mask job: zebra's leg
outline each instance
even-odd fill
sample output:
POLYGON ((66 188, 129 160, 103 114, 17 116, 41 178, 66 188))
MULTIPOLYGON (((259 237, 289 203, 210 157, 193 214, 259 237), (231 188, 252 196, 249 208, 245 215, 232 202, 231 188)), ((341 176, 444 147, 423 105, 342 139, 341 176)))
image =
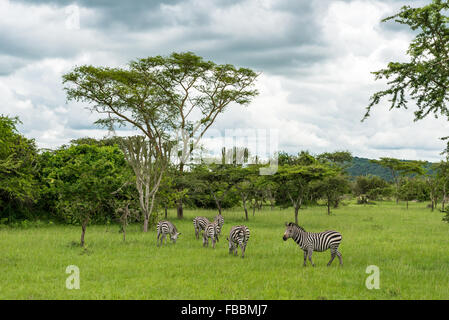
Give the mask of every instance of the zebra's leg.
POLYGON ((246 250, 246 244, 242 244, 241 251, 242 249, 242 258, 244 258, 245 248, 246 250))
POLYGON ((167 244, 166 234, 164 233, 163 232, 161 239, 161 246, 163 244, 163 240, 165 240, 165 244, 167 244))
POLYGON ((336 255, 336 249, 331 249, 331 258, 327 265, 328 266, 330 266, 334 259, 336 255))
POLYGON ((159 248, 159 240, 160 236, 160 232, 158 229, 157 236, 157 245, 159 248))
POLYGON ((302 251, 304 252, 304 262, 303 266, 306 267, 307 261, 307 251, 306 250, 302 251))
POLYGON ((312 255, 313 251, 314 250, 310 249, 308 251, 308 258, 312 266, 314 267, 315 265, 312 260, 312 255))
POLYGON ((339 259, 340 265, 343 265, 342 256, 342 254, 337 250, 336 249, 336 254, 339 259))
POLYGON ((195 230, 195 235, 196 239, 199 239, 199 233, 197 228, 195 227, 197 226, 194 226, 195 230))
POLYGON ((213 248, 215 249, 215 245, 216 241, 215 235, 213 238, 212 236, 212 240, 211 238, 213 248))

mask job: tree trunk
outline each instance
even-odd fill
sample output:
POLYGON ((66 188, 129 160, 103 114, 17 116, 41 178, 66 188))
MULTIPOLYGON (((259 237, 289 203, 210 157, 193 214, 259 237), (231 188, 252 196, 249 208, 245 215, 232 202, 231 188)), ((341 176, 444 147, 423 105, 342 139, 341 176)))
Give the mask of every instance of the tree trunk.
POLYGON ((177 218, 179 219, 183 219, 183 208, 182 199, 178 199, 177 206, 177 218))
POLYGON ((298 224, 298 218, 299 210, 299 206, 295 206, 295 223, 298 224))
POLYGON ((167 205, 164 206, 165 212, 165 219, 167 219, 168 210, 167 205))
POLYGON ((331 201, 329 197, 327 199, 327 212, 329 216, 331 213, 330 209, 331 201))
POLYGON ((80 242, 81 247, 84 247, 85 243, 85 232, 87 227, 88 221, 90 219, 86 218, 82 223, 82 232, 80 242))
POLYGON ((211 192, 212 194, 217 207, 219 214, 221 215, 222 210, 220 201, 216 196, 214 192, 213 191, 211 192))
POLYGON ((245 214, 245 218, 247 222, 248 220, 248 213, 246 203, 246 198, 242 193, 242 203, 244 208, 245 214))
POLYGON ((147 232, 148 232, 148 229, 149 217, 148 213, 145 213, 144 218, 144 230, 142 231, 147 232))
MULTIPOLYGON (((183 200, 181 197, 177 202, 177 218, 179 219, 183 219, 183 200)), ((184 162, 181 161, 180 166, 180 172, 182 176, 183 174, 184 162)), ((182 190, 178 190, 179 192, 182 190)))
POLYGON ((408 210, 409 205, 409 201, 407 199, 406 201, 406 209, 408 210))

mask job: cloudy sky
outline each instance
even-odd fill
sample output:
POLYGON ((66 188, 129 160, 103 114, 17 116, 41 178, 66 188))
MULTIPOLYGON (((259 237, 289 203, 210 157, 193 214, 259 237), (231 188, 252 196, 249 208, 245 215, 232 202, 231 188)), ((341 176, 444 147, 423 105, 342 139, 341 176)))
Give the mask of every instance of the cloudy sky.
POLYGON ((292 153, 305 150, 315 153, 339 150, 349 150, 356 156, 375 158, 383 156, 438 161, 445 144, 438 138, 448 135, 448 120, 434 118, 413 122, 413 108, 408 111, 389 111, 386 104, 377 106, 368 120, 361 122, 371 94, 383 88, 385 84, 374 80, 371 72, 386 66, 387 61, 404 61, 406 49, 413 36, 408 30, 394 23, 380 23, 381 19, 394 13, 404 4, 419 6, 430 1, 358 0, 300 0, 292 1, 261 0, 149 1, 89 0, 71 1, 33 0, 25 1, 0 0, 0 114, 21 117, 20 131, 30 138, 34 138, 40 148, 55 148, 75 138, 88 136, 101 137, 108 133, 92 125, 98 116, 87 110, 83 104, 67 103, 60 76, 77 65, 88 64, 108 66, 125 66, 128 61, 142 57, 168 54, 175 52, 192 51, 208 60, 252 68, 261 74, 256 84, 260 94, 248 107, 233 106, 217 120, 214 129, 247 128, 279 131, 279 149, 292 153))

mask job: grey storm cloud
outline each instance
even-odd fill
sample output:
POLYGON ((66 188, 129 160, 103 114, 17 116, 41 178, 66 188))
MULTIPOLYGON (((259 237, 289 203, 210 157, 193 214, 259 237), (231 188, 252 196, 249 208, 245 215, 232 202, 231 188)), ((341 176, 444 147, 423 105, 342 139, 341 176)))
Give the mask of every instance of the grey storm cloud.
MULTIPOLYGON (((45 5, 62 8, 73 4, 94 11, 94 15, 80 15, 81 33, 86 27, 97 34, 93 40, 74 33, 68 35, 62 30, 45 30, 43 35, 37 30, 0 30, 0 54, 30 60, 37 60, 47 57, 72 57, 86 50, 116 51, 125 60, 155 54, 168 54, 174 51, 191 51, 219 62, 228 62, 279 74, 290 71, 299 65, 312 63, 324 59, 328 54, 320 40, 320 33, 314 16, 316 8, 311 1, 279 1, 267 8, 271 14, 278 13, 288 17, 288 28, 277 30, 275 25, 268 33, 264 29, 259 33, 246 34, 248 30, 228 31, 229 25, 220 25, 220 16, 212 16, 210 12, 225 12, 243 3, 239 1, 216 1, 206 2, 190 1, 186 2, 176 1, 82 1, 23 0, 14 2, 36 6, 45 5), (156 34, 171 28, 180 30, 152 46, 150 39, 139 40, 139 37, 152 33, 156 34), (303 45, 314 47, 302 50, 303 45), (181 12, 176 11, 176 6, 180 6, 181 12)), ((256 13, 246 12, 236 18, 235 24, 238 25, 248 19, 254 19, 255 24, 264 24, 264 17, 257 17, 256 13)), ((10 72, 15 67, 9 67, 10 72)))
MULTIPOLYGON (((70 0, 17 0, 10 2, 31 5, 37 7, 44 5, 61 9, 73 5, 90 10, 94 14, 80 14, 81 31, 69 33, 62 26, 30 30, 18 28, 12 29, 0 29, 0 74, 7 74, 24 65, 28 62, 50 57, 74 57, 86 51, 102 51, 115 52, 123 62, 139 57, 158 54, 168 54, 174 51, 193 51, 215 61, 237 64, 276 74, 290 74, 299 68, 331 58, 335 53, 327 50, 326 43, 321 39, 320 20, 325 8, 333 2, 329 0, 319 1, 278 1, 268 4, 263 8, 263 2, 254 4, 254 9, 261 8, 267 10, 272 15, 277 13, 287 18, 287 28, 276 29, 276 24, 269 32, 251 33, 244 29, 234 32, 229 31, 229 24, 220 25, 220 18, 210 14, 218 10, 222 13, 242 5, 243 1, 181 1, 177 0, 165 1, 128 1, 108 0, 94 1, 80 0, 75 2, 70 0), (144 36, 150 33, 157 34, 172 27, 180 31, 154 43, 144 36), (12 61, 4 67, 6 59, 12 61)), ((239 25, 243 20, 254 19, 255 24, 265 24, 264 16, 258 17, 256 12, 246 12, 237 16, 234 24, 239 25)), ((384 28, 391 31, 404 31, 391 24, 385 24, 384 28)), ((385 2, 403 3, 404 1, 390 1, 385 2)))
POLYGON ((280 148, 292 153, 305 149, 316 152, 350 149, 355 155, 373 157, 384 156, 437 158, 443 145, 438 139, 448 128, 445 122, 434 123, 430 120, 415 124, 406 112, 392 113, 382 106, 375 109, 367 122, 360 122, 370 95, 382 86, 374 82, 371 72, 402 55, 406 50, 403 46, 411 36, 410 30, 394 22, 380 23, 381 19, 395 13, 404 5, 419 6, 429 2, 421 0, 299 0, 295 1, 281 0, 210 0, 127 1, 117 0, 0 0, 0 114, 19 115, 23 122, 22 131, 35 138, 41 147, 55 147, 72 139, 87 135, 99 137, 107 133, 92 125, 97 116, 86 109, 84 105, 66 102, 60 76, 78 64, 122 66, 131 60, 147 56, 167 55, 173 52, 192 51, 208 60, 252 68, 262 74, 258 82, 258 88, 261 93, 248 108, 233 106, 221 116, 214 128, 220 130, 232 128, 279 128, 280 148), (80 30, 69 30, 64 26, 67 7, 75 5, 79 10, 80 30), (415 139, 409 137, 419 129, 423 133, 415 139), (3 8, 15 12, 3 12, 3 8))

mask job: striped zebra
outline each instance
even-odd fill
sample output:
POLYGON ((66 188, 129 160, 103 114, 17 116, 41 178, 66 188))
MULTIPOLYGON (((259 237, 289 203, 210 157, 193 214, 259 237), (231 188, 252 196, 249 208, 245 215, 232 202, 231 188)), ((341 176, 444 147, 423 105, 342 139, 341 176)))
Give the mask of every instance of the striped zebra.
POLYGON ((220 235, 221 231, 222 228, 224 223, 224 219, 222 215, 221 214, 220 212, 216 217, 215 215, 214 222, 217 222, 218 226, 219 226, 218 235, 220 235))
POLYGON ((200 232, 205 229, 206 225, 210 223, 210 222, 207 218, 203 217, 195 217, 193 220, 193 224, 194 226, 196 239, 199 239, 200 232))
POLYGON ((203 237, 203 246, 205 246, 205 247, 209 245, 209 238, 210 238, 212 242, 213 248, 215 248, 215 243, 218 242, 219 226, 217 222, 212 222, 208 224, 207 224, 204 230, 203 237))
POLYGON ((175 243, 178 237, 181 233, 178 232, 176 228, 171 222, 164 220, 157 223, 157 244, 159 247, 159 237, 160 239, 160 245, 162 245, 164 239, 166 239, 166 235, 168 234, 172 242, 175 243))
POLYGON ((234 253, 234 255, 238 255, 238 246, 240 246, 242 254, 242 258, 244 258, 245 249, 250 236, 250 232, 249 228, 243 225, 238 225, 240 226, 233 226, 230 231, 229 237, 226 238, 229 242, 229 254, 234 253))
POLYGON ((292 238, 304 252, 304 266, 306 266, 307 256, 312 266, 315 266, 312 260, 312 255, 313 251, 323 252, 330 249, 331 253, 331 258, 327 265, 330 266, 336 255, 338 257, 341 265, 343 264, 341 254, 338 250, 338 246, 340 245, 342 238, 341 234, 336 231, 327 231, 316 233, 307 232, 300 226, 292 222, 289 223, 285 223, 286 229, 283 238, 285 242, 288 238, 292 238))

